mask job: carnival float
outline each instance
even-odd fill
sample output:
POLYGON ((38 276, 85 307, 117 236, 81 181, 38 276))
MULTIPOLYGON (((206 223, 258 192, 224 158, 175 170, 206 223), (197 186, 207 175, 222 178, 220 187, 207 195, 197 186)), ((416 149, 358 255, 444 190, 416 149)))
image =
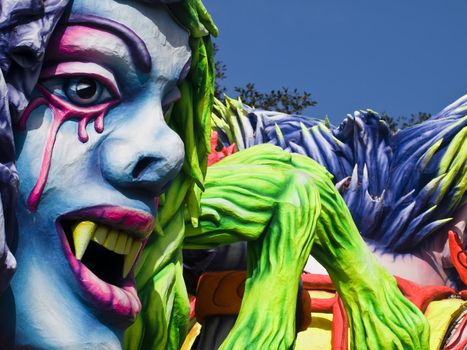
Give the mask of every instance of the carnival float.
POLYGON ((194 349, 343 349, 427 349, 464 350, 467 346, 466 164, 467 94, 424 123, 394 133, 372 109, 354 112, 336 127, 323 120, 251 108, 238 99, 214 99, 214 59, 211 38, 219 33, 201 0, 92 1, 88 0, 27 1, 1 0, 0 11, 0 349, 127 349, 131 350, 194 349))

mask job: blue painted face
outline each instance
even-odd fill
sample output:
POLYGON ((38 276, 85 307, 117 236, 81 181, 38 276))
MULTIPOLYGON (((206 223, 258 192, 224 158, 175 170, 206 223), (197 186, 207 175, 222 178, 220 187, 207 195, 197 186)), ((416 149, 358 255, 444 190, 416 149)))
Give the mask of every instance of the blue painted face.
POLYGON ((48 349, 95 349, 99 346, 114 349, 120 348, 123 330, 132 322, 140 307, 132 280, 131 269, 138 254, 154 225, 156 198, 168 185, 181 168, 184 156, 182 140, 165 124, 163 112, 177 96, 177 82, 183 77, 190 54, 187 32, 174 22, 163 6, 116 2, 112 1, 74 0, 70 16, 56 29, 50 42, 42 74, 30 105, 17 123, 16 141, 18 170, 21 177, 20 194, 18 206, 19 236, 17 251, 18 270, 12 282, 12 289, 16 307, 16 344, 48 349))

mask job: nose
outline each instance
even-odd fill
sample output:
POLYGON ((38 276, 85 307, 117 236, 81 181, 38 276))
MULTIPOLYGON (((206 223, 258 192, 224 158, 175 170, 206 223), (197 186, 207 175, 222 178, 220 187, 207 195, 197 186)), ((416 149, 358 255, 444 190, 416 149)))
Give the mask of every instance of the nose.
POLYGON ((135 117, 133 123, 129 122, 117 131, 109 135, 101 145, 99 161, 103 177, 115 187, 130 190, 142 190, 148 195, 157 196, 163 193, 172 180, 178 173, 183 165, 184 153, 183 143, 178 135, 166 125, 162 117, 157 120, 147 120, 152 117, 146 113, 146 118, 138 121, 135 117))

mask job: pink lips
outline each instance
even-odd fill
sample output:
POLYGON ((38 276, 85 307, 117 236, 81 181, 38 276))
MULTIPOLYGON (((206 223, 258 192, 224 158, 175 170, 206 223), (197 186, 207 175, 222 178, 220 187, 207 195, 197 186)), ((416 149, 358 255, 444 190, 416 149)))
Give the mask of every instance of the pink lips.
POLYGON ((80 219, 85 218, 98 221, 100 223, 107 224, 114 227, 137 233, 140 237, 145 237, 151 233, 154 228, 154 217, 150 214, 146 212, 115 206, 97 206, 95 207, 86 208, 66 215, 66 219, 80 219))
MULTIPOLYGON (((123 281, 121 286, 116 286, 105 282, 99 278, 89 269, 86 266, 76 259, 72 252, 62 227, 57 223, 57 228, 60 233, 66 256, 75 275, 79 283, 87 298, 101 311, 105 313, 110 313, 115 316, 120 316, 125 319, 130 321, 134 320, 141 309, 141 303, 138 297, 132 273, 123 281)), ((154 217, 148 213, 131 209, 113 206, 99 206, 80 210, 66 215, 65 219, 86 219, 109 225, 113 227, 120 228, 133 232, 143 237, 148 237, 154 226, 154 217)))

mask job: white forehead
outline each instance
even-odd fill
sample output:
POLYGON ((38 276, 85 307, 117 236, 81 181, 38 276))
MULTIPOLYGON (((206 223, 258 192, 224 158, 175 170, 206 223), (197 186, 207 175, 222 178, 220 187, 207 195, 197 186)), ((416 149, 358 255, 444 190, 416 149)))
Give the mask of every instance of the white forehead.
POLYGON ((144 41, 151 57, 153 69, 157 70, 159 74, 163 73, 168 76, 178 76, 181 70, 190 57, 191 53, 189 45, 189 33, 177 23, 173 19, 168 12, 164 4, 145 4, 138 1, 88 0, 74 0, 71 9, 72 14, 89 15, 106 18, 122 24, 130 29, 144 41))

